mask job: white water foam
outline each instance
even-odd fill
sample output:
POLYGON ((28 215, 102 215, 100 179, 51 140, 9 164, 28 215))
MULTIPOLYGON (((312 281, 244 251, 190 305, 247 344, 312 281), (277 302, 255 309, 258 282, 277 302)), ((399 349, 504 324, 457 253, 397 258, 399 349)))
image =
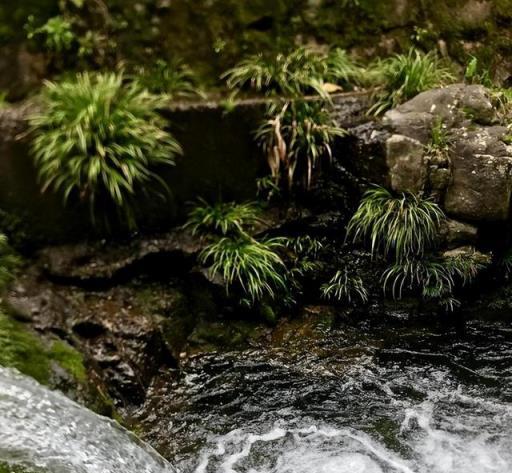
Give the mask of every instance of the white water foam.
MULTIPOLYGON (((283 421, 279 422, 269 431, 258 434, 242 429, 235 430, 226 435, 212 439, 208 447, 204 449, 194 473, 508 473, 512 472, 512 409, 509 404, 490 401, 448 390, 434 392, 428 399, 414 404, 409 401, 403 403, 399 428, 396 439, 400 445, 399 451, 388 448, 379 436, 348 428, 339 428, 312 426, 298 429, 299 419, 293 422, 293 427, 283 421)), ((395 400, 396 404, 402 404, 402 400, 395 400)))

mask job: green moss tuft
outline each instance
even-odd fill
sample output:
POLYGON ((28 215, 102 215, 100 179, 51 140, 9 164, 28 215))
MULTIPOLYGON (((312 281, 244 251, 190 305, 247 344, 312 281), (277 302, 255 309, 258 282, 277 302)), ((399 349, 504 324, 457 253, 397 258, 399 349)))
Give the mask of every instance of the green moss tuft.
POLYGON ((15 320, 0 312, 0 365, 12 367, 46 385, 50 382, 52 371, 52 364, 56 363, 79 383, 84 384, 87 380, 87 375, 81 354, 65 342, 60 340, 52 342, 48 347, 22 323, 15 320))
POLYGON ((54 342, 51 346, 47 354, 50 359, 58 364, 70 374, 72 375, 75 380, 81 383, 85 383, 87 380, 87 375, 82 354, 65 342, 59 340, 54 342))
MULTIPOLYGON (((12 466, 5 463, 0 462, 0 473, 36 473, 36 471, 31 469, 27 469, 27 467, 16 466, 12 466)), ((40 471, 42 470, 37 470, 40 471)))
POLYGON ((51 368, 50 361, 43 346, 38 338, 26 329, 22 323, 15 321, 4 314, 0 313, 0 365, 12 367, 44 384, 48 384, 51 372, 51 368))

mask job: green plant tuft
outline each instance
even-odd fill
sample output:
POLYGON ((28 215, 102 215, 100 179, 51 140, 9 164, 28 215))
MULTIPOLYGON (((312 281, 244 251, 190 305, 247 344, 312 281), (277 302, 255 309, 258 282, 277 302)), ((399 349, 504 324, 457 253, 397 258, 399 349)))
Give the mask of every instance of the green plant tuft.
POLYGON ((480 271, 490 263, 489 258, 471 249, 463 252, 449 252, 440 257, 430 257, 422 259, 406 259, 390 266, 383 275, 384 292, 390 290, 394 298, 401 299, 404 290, 420 290, 423 298, 428 299, 437 299, 441 301, 445 301, 449 309, 453 310, 457 305, 457 301, 452 296, 457 283, 463 286, 470 284, 476 277, 480 271))
POLYGON ((308 235, 292 238, 287 239, 286 246, 296 254, 302 257, 308 257, 317 258, 318 254, 324 249, 324 245, 323 241, 312 237, 308 235))
POLYGON ((356 301, 364 303, 368 302, 368 292, 361 278, 357 276, 350 275, 347 269, 343 271, 337 271, 328 283, 323 284, 320 289, 323 298, 340 302, 346 302, 350 304, 356 301))
POLYGON ((194 235, 200 233, 206 234, 208 233, 219 234, 225 236, 231 234, 244 234, 250 229, 259 224, 264 223, 261 217, 261 209, 257 204, 253 203, 235 204, 237 203, 217 203, 213 205, 209 205, 206 201, 200 199, 200 205, 196 206, 190 213, 185 228, 190 228, 194 235))
POLYGON ((274 298, 279 290, 286 291, 285 265, 278 253, 284 249, 284 240, 280 238, 271 238, 260 241, 255 240, 246 236, 235 238, 224 237, 207 246, 201 253, 200 260, 204 265, 209 265, 211 275, 220 275, 223 279, 228 292, 233 285, 237 285, 250 298, 250 302, 253 303, 265 297, 274 298))
POLYGON ((28 39, 32 39, 42 41, 46 50, 55 53, 61 53, 67 51, 69 51, 77 40, 77 39, 72 29, 72 25, 67 19, 62 16, 57 16, 49 19, 44 25, 37 27, 34 24, 35 20, 33 16, 29 16, 28 21, 25 27, 28 39))
POLYGON ((490 88, 494 86, 491 76, 490 72, 487 68, 483 67, 477 57, 473 56, 470 56, 470 59, 467 64, 464 73, 464 79, 467 83, 474 84, 480 84, 490 88))
POLYGON ((285 181, 290 190, 296 182, 301 183, 304 188, 309 189, 312 183, 314 173, 320 168, 322 159, 330 160, 332 156, 332 150, 331 146, 335 138, 346 134, 345 130, 337 127, 325 103, 318 101, 290 101, 281 106, 273 105, 269 106, 266 118, 255 133, 256 138, 266 155, 272 176, 276 182, 285 181))
POLYGON ((394 298, 398 299, 402 298, 403 290, 413 290, 417 288, 421 288, 423 297, 434 298, 452 293, 454 285, 453 273, 443 260, 439 259, 427 259, 422 260, 416 259, 406 259, 395 263, 385 270, 382 278, 385 293, 390 290, 394 298))
POLYGON ((270 95, 297 97, 310 93, 325 97, 329 95, 325 84, 330 82, 347 88, 356 83, 361 73, 359 68, 343 50, 337 49, 324 53, 301 47, 286 53, 282 53, 269 57, 261 53, 246 58, 222 75, 230 89, 240 89, 247 88, 270 95))
POLYGON ((387 189, 376 187, 366 192, 358 209, 350 221, 347 230, 347 236, 354 241, 369 241, 371 245, 371 250, 374 255, 379 254, 387 256, 393 253, 398 264, 410 257, 423 255, 426 249, 433 245, 436 239, 439 225, 444 218, 444 214, 438 205, 429 199, 409 193, 403 193, 397 196, 392 195, 387 189))
POLYGON ((378 61, 373 67, 370 73, 377 85, 381 86, 382 90, 377 95, 377 101, 369 112, 378 115, 412 98, 421 92, 453 82, 455 77, 450 69, 444 65, 435 52, 424 53, 412 48, 405 54, 398 54, 386 59, 378 61))
POLYGON ((169 62, 159 59, 152 66, 146 67, 142 66, 137 69, 135 78, 140 84, 151 92, 157 94, 167 94, 171 99, 201 96, 197 83, 195 75, 190 67, 180 60, 176 60, 169 62))
POLYGON ((135 82, 125 84, 123 74, 105 73, 84 73, 71 80, 65 80, 59 83, 47 82, 41 95, 41 111, 30 119, 34 139, 32 147, 39 178, 43 191, 49 189, 62 195, 65 202, 72 196, 89 203, 93 220, 96 213, 103 211, 106 204, 114 207, 131 228, 135 226, 134 207, 139 193, 148 191, 158 184, 161 190, 167 192, 167 187, 155 172, 155 168, 160 165, 174 165, 174 157, 181 152, 181 147, 169 132, 164 130, 165 120, 155 111, 162 103, 162 99, 144 90, 135 82))

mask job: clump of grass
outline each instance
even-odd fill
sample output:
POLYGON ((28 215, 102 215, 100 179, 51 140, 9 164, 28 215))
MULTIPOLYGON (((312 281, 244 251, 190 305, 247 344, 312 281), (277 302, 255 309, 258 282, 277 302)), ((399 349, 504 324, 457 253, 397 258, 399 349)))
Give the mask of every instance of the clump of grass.
POLYGON ((378 115, 412 98, 421 92, 453 82, 455 77, 451 70, 442 62, 434 51, 425 54, 412 47, 406 54, 397 54, 389 58, 380 61, 375 64, 371 73, 376 83, 382 88, 377 97, 377 101, 369 112, 378 115))
POLYGON ((162 99, 141 88, 136 82, 126 84, 122 74, 108 73, 83 73, 72 79, 56 83, 48 82, 41 93, 41 111, 30 119, 33 136, 32 149, 42 190, 51 190, 62 195, 65 202, 72 196, 89 203, 94 223, 96 213, 104 209, 105 203, 114 207, 131 228, 135 226, 134 208, 137 195, 160 186, 162 197, 169 190, 154 170, 158 165, 172 166, 176 155, 181 153, 181 147, 171 134, 165 130, 166 122, 155 110, 162 104, 162 99))
POLYGON ((423 259, 411 258, 398 262, 387 268, 382 277, 385 291, 390 290, 394 298, 401 299, 404 290, 412 291, 420 289, 423 299, 436 299, 447 302, 448 308, 452 309, 457 306, 457 301, 453 297, 453 291, 458 283, 463 286, 470 284, 478 274, 489 262, 488 258, 474 251, 474 250, 438 257, 428 257, 423 259))
POLYGON ((395 263, 385 270, 382 278, 383 282, 384 292, 390 290, 394 298, 401 299, 404 289, 413 290, 417 288, 422 288, 422 295, 431 298, 453 293, 454 281, 452 272, 442 259, 406 259, 395 263))
POLYGON ((431 131, 431 140, 426 149, 427 154, 431 157, 436 157, 443 161, 447 159, 449 151, 450 146, 449 145, 448 133, 446 127, 441 119, 438 119, 434 121, 431 131))
POLYGON ((209 205, 204 201, 200 201, 200 205, 191 211, 185 227, 191 229, 193 234, 205 234, 210 236, 211 242, 200 252, 199 261, 208 268, 211 276, 219 276, 223 279, 228 295, 233 289, 241 292, 250 306, 265 298, 275 299, 277 293, 287 291, 286 278, 287 268, 280 254, 286 249, 286 238, 265 238, 258 240, 250 234, 254 227, 266 224, 261 216, 261 208, 255 203, 238 204, 234 203, 218 203, 214 205, 209 205))
POLYGON ((15 254, 11 248, 8 243, 7 237, 0 233, 0 290, 2 289, 12 280, 14 272, 19 265, 20 261, 19 257, 15 254))
POLYGON ((350 221, 347 230, 347 235, 354 241, 369 241, 373 255, 379 254, 386 256, 393 254, 398 264, 412 256, 419 256, 424 254, 425 250, 434 244, 437 236, 439 225, 444 218, 444 214, 438 205, 430 199, 409 193, 402 193, 396 196, 380 186, 367 191, 364 195, 361 204, 350 221))
POLYGON ((271 238, 258 241, 248 237, 241 236, 236 238, 230 238, 224 237, 209 245, 201 252, 200 261, 204 264, 209 266, 211 275, 219 274, 223 278, 227 292, 234 285, 239 286, 250 299, 251 304, 265 297, 274 298, 279 290, 286 291, 286 279, 284 275, 287 268, 278 253, 284 249, 284 242, 282 238, 271 238))
POLYGON ((346 302, 350 304, 357 301, 364 303, 368 302, 368 292, 362 280, 359 276, 350 275, 347 269, 336 272, 329 282, 322 285, 320 289, 323 298, 340 302, 346 302))
POLYGON ((310 189, 314 173, 320 168, 322 159, 332 160, 332 150, 331 146, 335 138, 345 134, 345 130, 337 127, 324 102, 291 101, 285 103, 281 108, 271 105, 267 111, 267 117, 257 130, 255 134, 256 138, 266 155, 272 176, 276 182, 284 181, 290 190, 298 182, 306 189, 310 189))
MULTIPOLYGON (((453 295, 456 288, 470 284, 481 270, 489 263, 490 258, 470 248, 462 250, 447 252, 441 255, 437 254, 435 245, 440 223, 445 217, 440 207, 429 199, 408 193, 393 195, 387 190, 377 187, 366 192, 358 209, 349 223, 346 235, 354 241, 365 241, 370 243, 372 254, 379 255, 391 260, 391 265, 381 274, 384 292, 390 292, 395 299, 402 299, 404 292, 419 292, 424 300, 435 300, 447 310, 453 311, 460 303, 453 295)), ((436 143, 440 145, 444 142, 439 139, 436 143)))
POLYGON ((213 205, 209 205, 206 201, 200 199, 200 204, 189 213, 189 217, 185 227, 190 228, 193 234, 219 234, 224 236, 232 234, 244 234, 249 230, 258 224, 264 224, 261 215, 261 209, 257 204, 252 202, 240 204, 232 203, 217 203, 213 205))
POLYGON ((301 47, 286 53, 280 53, 274 56, 268 56, 262 53, 250 56, 246 58, 222 75, 230 89, 241 89, 246 88, 269 95, 275 95, 297 97, 310 93, 326 97, 327 95, 325 84, 330 81, 345 87, 355 83, 360 75, 360 69, 343 50, 337 49, 324 53, 301 47))
POLYGON ((159 59, 151 66, 142 66, 137 69, 135 78, 140 84, 151 92, 157 94, 167 94, 171 99, 182 98, 186 98, 196 96, 201 96, 194 72, 182 60, 176 60, 169 62, 159 59))

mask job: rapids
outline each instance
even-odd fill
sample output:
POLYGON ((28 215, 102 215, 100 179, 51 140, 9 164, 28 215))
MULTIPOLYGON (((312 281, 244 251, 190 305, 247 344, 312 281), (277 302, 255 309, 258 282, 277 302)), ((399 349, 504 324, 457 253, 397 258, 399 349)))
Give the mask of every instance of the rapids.
POLYGON ((300 338, 287 347, 261 347, 232 352, 201 354, 186 360, 178 376, 157 379, 148 392, 147 401, 134 416, 143 431, 143 439, 164 455, 169 464, 152 449, 112 421, 96 415, 64 397, 11 370, 0 368, 0 459, 50 473, 442 473, 509 473, 512 469, 512 334, 508 322, 470 322, 461 329, 446 325, 414 327, 362 321, 322 332, 314 344, 300 338))

